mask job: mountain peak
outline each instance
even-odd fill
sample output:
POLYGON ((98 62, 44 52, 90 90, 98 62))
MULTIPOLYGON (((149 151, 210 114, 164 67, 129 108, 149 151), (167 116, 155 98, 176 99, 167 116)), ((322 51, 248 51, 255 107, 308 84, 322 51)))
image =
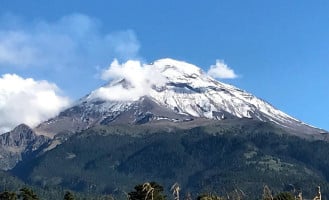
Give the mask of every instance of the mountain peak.
POLYGON ((202 70, 198 67, 192 64, 188 63, 184 61, 180 61, 169 58, 164 58, 162 59, 156 60, 153 64, 154 67, 160 69, 163 74, 167 75, 171 72, 177 72, 188 75, 199 75, 203 74, 202 70))
POLYGON ((168 58, 157 60, 151 64, 145 64, 143 65, 139 62, 129 62, 120 64, 116 61, 114 68, 107 71, 120 75, 117 79, 106 85, 93 91, 88 95, 77 102, 77 104, 61 113, 58 118, 48 121, 47 124, 40 126, 39 131, 48 132, 63 132, 81 130, 95 125, 104 123, 108 124, 122 122, 134 124, 141 116, 148 122, 155 120, 175 122, 182 122, 188 119, 194 119, 198 118, 216 120, 222 120, 236 118, 247 118, 260 121, 273 123, 281 127, 295 133, 303 132, 308 135, 317 134, 321 132, 321 130, 311 127, 275 108, 268 103, 245 91, 235 87, 218 81, 212 78, 205 73, 198 67, 189 63, 168 58), (151 104, 143 102, 143 97, 150 99, 151 104), (141 105, 145 106, 141 109, 141 105))
POLYGON ((27 125, 23 123, 24 124, 20 124, 14 128, 12 132, 23 132, 21 131, 25 132, 29 132, 33 130, 27 125))

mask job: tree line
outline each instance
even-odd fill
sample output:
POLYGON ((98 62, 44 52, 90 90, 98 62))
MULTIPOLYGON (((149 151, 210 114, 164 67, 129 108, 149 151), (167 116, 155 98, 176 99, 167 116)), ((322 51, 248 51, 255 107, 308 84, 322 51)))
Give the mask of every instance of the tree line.
MULTIPOLYGON (((145 183, 136 185, 132 191, 126 194, 126 200, 167 200, 168 196, 164 192, 164 187, 155 182, 147 182, 145 183)), ((301 190, 296 190, 280 192, 275 195, 266 184, 263 189, 263 194, 259 197, 263 200, 303 200, 302 194, 301 190)), ((18 191, 11 191, 7 190, 0 192, 0 200, 41 200, 38 196, 32 189, 27 187, 23 187, 18 191)), ((196 197, 196 200, 240 200, 247 199, 247 195, 240 189, 235 189, 235 190, 223 196, 211 193, 201 194, 196 197)), ((169 199, 180 200, 181 198, 180 191, 180 187, 178 183, 176 183, 171 187, 172 197, 169 199)), ((72 191, 66 191, 63 197, 64 200, 72 200, 81 199, 80 197, 76 197, 72 191)), ((322 200, 320 186, 318 186, 313 200, 322 200)), ((106 195, 100 198, 82 198, 85 199, 113 200, 116 199, 112 196, 106 195)), ((181 199, 186 200, 191 200, 193 199, 190 193, 188 193, 181 199)))

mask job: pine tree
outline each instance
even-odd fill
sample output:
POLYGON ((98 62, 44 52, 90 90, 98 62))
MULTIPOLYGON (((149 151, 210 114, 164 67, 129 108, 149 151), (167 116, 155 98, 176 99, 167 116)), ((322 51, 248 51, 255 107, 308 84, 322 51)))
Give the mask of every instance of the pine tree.
POLYGON ((64 200, 75 200, 74 196, 71 192, 67 191, 64 196, 64 200))
POLYGON ((0 200, 17 200, 17 196, 15 192, 7 191, 3 191, 5 192, 0 193, 0 200))
POLYGON ((21 189, 20 190, 19 198, 21 198, 23 200, 39 200, 39 199, 35 193, 34 193, 32 189, 25 187, 21 189))
POLYGON ((165 200, 166 198, 166 197, 163 193, 163 187, 155 182, 151 182, 149 183, 147 182, 141 185, 137 185, 133 188, 136 190, 129 193, 128 192, 129 200, 165 200))
POLYGON ((278 194, 272 199, 275 200, 295 200, 294 196, 289 192, 282 192, 278 194))
POLYGON ((219 196, 211 194, 204 194, 199 196, 198 195, 197 200, 221 200, 224 199, 219 196))

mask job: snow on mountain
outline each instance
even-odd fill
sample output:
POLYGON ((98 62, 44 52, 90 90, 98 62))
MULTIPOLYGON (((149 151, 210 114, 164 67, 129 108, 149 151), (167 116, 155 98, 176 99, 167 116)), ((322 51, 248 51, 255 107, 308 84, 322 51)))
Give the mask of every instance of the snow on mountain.
POLYGON ((237 117, 256 118, 263 121, 269 120, 276 122, 284 122, 297 121, 297 120, 278 110, 266 102, 258 98, 247 92, 230 85, 222 83, 210 77, 199 68, 193 65, 183 62, 176 61, 171 59, 163 59, 155 62, 153 67, 160 69, 162 74, 167 78, 167 82, 164 87, 156 89, 151 92, 150 96, 160 103, 174 109, 178 109, 180 113, 185 113, 197 117, 203 117, 221 119, 217 114, 224 111, 229 113, 237 117))
MULTIPOLYGON (((179 112, 179 113, 189 115, 196 117, 200 117, 220 119, 225 117, 221 112, 226 112, 232 115, 240 118, 244 117, 249 118, 256 118, 263 121, 273 121, 276 123, 298 122, 299 121, 278 110, 264 101, 250 94, 231 85, 225 84, 213 79, 196 66, 188 63, 166 58, 166 59, 156 60, 152 65, 155 71, 159 71, 166 80, 165 84, 157 85, 153 85, 153 88, 148 95, 160 104, 179 112)), ((88 99, 93 98, 93 93, 86 98, 88 99)), ((107 87, 112 88, 114 85, 104 86, 107 87)))
POLYGON ((116 60, 105 73, 112 74, 112 80, 109 84, 97 89, 78 101, 75 106, 64 111, 56 118, 52 119, 41 125, 37 128, 37 132, 52 135, 56 133, 69 130, 73 132, 78 130, 82 130, 96 124, 127 123, 134 123, 140 119, 147 122, 154 120, 166 120, 179 122, 191 120, 195 118, 202 118, 219 120, 223 120, 229 118, 250 118, 261 121, 272 122, 284 128, 289 129, 294 132, 302 132, 306 134, 318 134, 324 131, 309 126, 277 109, 268 103, 247 92, 230 85, 220 82, 210 77, 197 66, 184 62, 167 58, 158 60, 153 63, 148 65, 144 65, 136 61, 129 61, 120 65, 116 60))

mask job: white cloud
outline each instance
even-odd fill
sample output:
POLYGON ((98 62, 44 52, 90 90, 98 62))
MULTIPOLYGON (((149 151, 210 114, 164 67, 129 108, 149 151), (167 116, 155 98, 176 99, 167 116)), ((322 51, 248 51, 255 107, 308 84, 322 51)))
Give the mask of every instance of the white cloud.
POLYGON ((153 85, 161 86, 166 83, 166 78, 155 68, 151 65, 143 64, 139 61, 130 60, 126 62, 121 64, 115 59, 111 64, 108 69, 104 70, 101 76, 103 80, 112 80, 112 84, 116 82, 124 79, 127 83, 126 87, 121 84, 113 85, 110 87, 102 87, 98 89, 93 92, 91 97, 97 97, 102 98, 108 100, 129 101, 136 100, 142 96, 148 95, 151 90, 153 85))
POLYGON ((230 68, 221 60, 216 60, 216 64, 215 65, 211 65, 210 68, 207 73, 210 76, 214 78, 225 79, 233 79, 238 77, 239 76, 235 74, 234 70, 230 68))
POLYGON ((27 22, 16 16, 7 15, 0 18, 0 48, 0 67, 32 67, 65 69, 74 67, 78 68, 85 67, 93 67, 99 65, 107 65, 108 61, 116 57, 117 58, 124 60, 137 58, 140 45, 133 31, 129 30, 120 31, 109 33, 103 33, 101 24, 98 20, 82 14, 72 14, 61 18, 55 21, 40 21, 27 22))
POLYGON ((60 95, 59 88, 54 84, 44 81, 37 81, 30 78, 25 79, 15 74, 4 74, 0 79, 0 133, 11 130, 14 127, 21 123, 24 123, 30 126, 34 126, 43 121, 58 114, 61 110, 69 105, 69 99, 60 95))

